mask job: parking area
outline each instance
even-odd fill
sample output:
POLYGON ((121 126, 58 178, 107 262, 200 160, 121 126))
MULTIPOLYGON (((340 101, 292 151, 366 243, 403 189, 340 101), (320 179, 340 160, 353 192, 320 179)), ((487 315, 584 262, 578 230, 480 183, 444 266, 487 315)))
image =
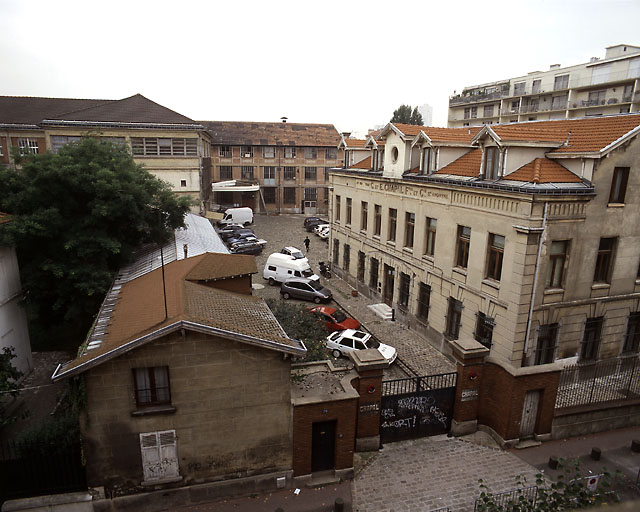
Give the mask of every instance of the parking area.
MULTIPOLYGON (((420 375, 430 375, 455 371, 455 365, 419 335, 396 322, 382 320, 366 306, 376 303, 361 295, 353 298, 350 285, 334 276, 330 279, 321 278, 320 282, 333 292, 333 303, 360 322, 365 330, 369 331, 381 342, 397 348, 399 358, 410 366, 420 375)), ((303 226, 305 215, 286 214, 288 215, 255 215, 253 227, 258 238, 268 241, 262 253, 256 256, 258 272, 254 280, 255 287, 254 294, 263 298, 272 298, 280 300, 280 286, 269 286, 262 276, 262 271, 269 255, 274 252, 279 252, 284 246, 294 246, 303 251, 307 257, 312 270, 319 275, 319 261, 329 261, 328 243, 312 233, 307 233, 303 226), (310 240, 309 252, 304 251, 304 240, 307 235, 310 240)), ((385 373, 385 379, 404 378, 410 375, 403 371, 398 363, 394 363, 385 373)), ((310 307, 314 304, 308 303, 310 307)))

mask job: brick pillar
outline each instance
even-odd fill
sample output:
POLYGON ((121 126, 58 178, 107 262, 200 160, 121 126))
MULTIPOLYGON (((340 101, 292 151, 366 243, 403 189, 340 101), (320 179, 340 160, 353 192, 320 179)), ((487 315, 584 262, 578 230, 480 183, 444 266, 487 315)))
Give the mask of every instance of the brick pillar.
POLYGON ((380 425, 380 407, 381 403, 383 370, 389 365, 377 349, 350 352, 350 356, 358 373, 358 378, 353 380, 352 384, 360 396, 358 405, 356 435, 356 451, 371 451, 379 449, 380 441, 379 429, 380 425))
POLYGON ((453 418, 450 432, 454 435, 463 435, 477 431, 481 384, 485 365, 484 361, 490 350, 473 339, 459 339, 451 342, 452 351, 456 360, 458 377, 453 418))

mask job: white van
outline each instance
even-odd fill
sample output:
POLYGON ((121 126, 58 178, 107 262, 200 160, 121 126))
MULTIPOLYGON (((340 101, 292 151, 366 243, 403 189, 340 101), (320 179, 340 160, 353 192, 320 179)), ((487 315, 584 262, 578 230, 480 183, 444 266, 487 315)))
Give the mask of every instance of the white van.
POLYGON ((247 207, 242 207, 238 208, 231 208, 226 210, 222 219, 217 223, 222 226, 230 224, 234 224, 247 225, 253 223, 253 212, 251 208, 247 207))
POLYGON ((302 259, 295 259, 288 255, 277 253, 273 253, 268 258, 263 271, 263 278, 268 281, 271 286, 277 282, 284 283, 287 279, 295 277, 305 277, 313 280, 318 281, 319 277, 313 273, 306 258, 302 259))

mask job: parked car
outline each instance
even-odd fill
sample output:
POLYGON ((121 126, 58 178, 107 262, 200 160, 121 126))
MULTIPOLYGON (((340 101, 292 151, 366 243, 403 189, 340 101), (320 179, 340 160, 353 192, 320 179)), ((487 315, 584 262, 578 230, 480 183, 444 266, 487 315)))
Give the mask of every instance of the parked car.
POLYGON ((230 247, 230 252, 233 254, 247 254, 256 255, 261 253, 263 249, 263 246, 257 243, 253 242, 240 242, 242 243, 237 243, 230 247))
POLYGON ((307 259, 304 255, 300 250, 296 248, 291 246, 288 246, 281 249, 280 253, 283 254, 288 255, 294 258, 295 259, 307 259))
POLYGON ((220 231, 219 234, 224 242, 230 238, 237 237, 242 234, 256 236, 252 229, 248 228, 240 227, 235 229, 227 231, 220 231))
POLYGON ((230 208, 226 210, 224 215, 222 219, 218 223, 219 225, 232 224, 237 224, 248 225, 253 223, 253 212, 251 208, 247 207, 242 207, 238 208, 230 208))
POLYGON ((326 229, 327 229, 331 226, 328 224, 324 223, 322 224, 318 224, 313 227, 313 231, 315 234, 319 234, 320 231, 326 229))
POLYGON ((360 323, 356 320, 347 316, 341 311, 335 308, 328 306, 316 306, 309 311, 324 321, 326 328, 330 331, 339 331, 349 329, 357 329, 360 327, 360 323))
POLYGON ((237 234, 230 238, 225 241, 228 246, 241 242, 252 242, 257 243, 258 239, 253 232, 251 233, 241 233, 237 234))
POLYGON ((295 298, 306 300, 310 300, 318 304, 323 301, 325 302, 331 300, 332 294, 330 290, 324 287, 317 281, 307 278, 292 278, 282 283, 280 291, 281 294, 284 299, 295 298))
POLYGON ((327 220, 316 218, 316 220, 313 220, 308 223, 305 227, 305 228, 307 232, 311 232, 316 225, 321 224, 328 224, 327 220))
POLYGON ((295 259, 287 255, 279 253, 272 253, 268 258, 263 271, 263 278, 268 281, 270 285, 275 285, 276 282, 284 282, 291 278, 298 277, 303 277, 318 281, 319 278, 311 269, 307 258, 295 259))
POLYGON ((318 233, 318 236, 323 240, 328 242, 328 240, 330 236, 330 228, 326 228, 324 229, 318 233))
MULTIPOLYGON (((304 219, 304 227, 307 228, 308 224, 309 224, 316 221, 321 221, 323 220, 316 216, 309 216, 304 219)), ((322 221, 325 222, 327 221, 322 221)))
POLYGON ((397 356, 397 352, 395 348, 378 342, 371 334, 359 330, 349 329, 347 330, 334 332, 327 337, 326 346, 336 358, 355 350, 377 349, 389 363, 394 362, 397 356))

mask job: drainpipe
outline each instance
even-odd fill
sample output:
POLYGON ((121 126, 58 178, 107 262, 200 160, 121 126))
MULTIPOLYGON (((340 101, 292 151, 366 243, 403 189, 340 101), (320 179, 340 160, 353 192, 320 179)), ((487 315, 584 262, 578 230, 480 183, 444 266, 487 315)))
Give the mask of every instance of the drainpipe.
POLYGON ((542 248, 546 233, 546 227, 548 206, 548 202, 545 202, 544 208, 542 228, 539 239, 535 266, 534 277, 530 301, 530 305, 527 319, 527 323, 525 341, 523 352, 522 361, 524 362, 528 350, 530 337, 530 329, 533 313, 534 304, 539 272, 539 266, 542 248))

